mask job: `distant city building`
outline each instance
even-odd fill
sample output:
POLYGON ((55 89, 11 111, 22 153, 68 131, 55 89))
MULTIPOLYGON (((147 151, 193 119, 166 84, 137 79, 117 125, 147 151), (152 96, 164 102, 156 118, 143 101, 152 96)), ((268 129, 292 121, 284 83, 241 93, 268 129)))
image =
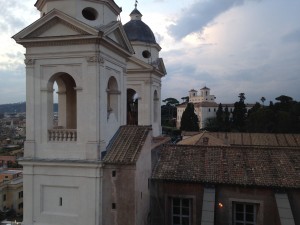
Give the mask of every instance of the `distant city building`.
POLYGON ((0 170, 0 210, 4 213, 10 211, 8 210, 13 210, 18 214, 23 214, 23 174, 22 170, 14 170, 11 169, 7 170, 0 170))
MULTIPOLYGON (((210 94, 210 89, 206 86, 201 89, 200 88, 200 93, 199 95, 197 90, 193 89, 189 91, 189 102, 193 103, 194 104, 195 112, 198 117, 199 121, 199 128, 201 129, 205 127, 205 124, 208 118, 212 118, 216 117, 216 113, 218 109, 219 104, 215 101, 216 97, 215 96, 210 94)), ((177 106, 177 110, 176 127, 180 129, 180 126, 182 115, 185 110, 187 103, 183 103, 177 106)), ((232 113, 234 109, 234 103, 222 103, 223 109, 224 110, 226 106, 227 106, 230 113, 232 113)), ((252 108, 254 104, 246 104, 247 111, 248 110, 252 108)))

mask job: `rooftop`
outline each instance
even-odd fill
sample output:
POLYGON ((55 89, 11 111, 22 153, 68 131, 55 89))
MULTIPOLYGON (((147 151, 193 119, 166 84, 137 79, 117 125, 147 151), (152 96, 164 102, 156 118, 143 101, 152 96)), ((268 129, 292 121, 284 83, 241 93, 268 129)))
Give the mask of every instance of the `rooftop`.
POLYGON ((151 130, 149 126, 121 126, 112 141, 108 147, 106 156, 104 157, 103 162, 106 164, 133 164, 136 162, 142 148, 149 132, 151 130))
POLYGON ((281 188, 300 188, 300 149, 249 147, 201 146, 173 145, 166 145, 161 151, 160 157, 154 169, 152 179, 159 180, 181 182, 192 182, 214 184, 224 184, 250 186, 272 187, 281 188))
POLYGON ((234 146, 232 145, 249 146, 258 146, 281 147, 300 147, 300 134, 286 134, 264 133, 251 133, 217 132, 209 132, 205 131, 197 134, 193 133, 194 134, 183 133, 183 135, 191 137, 186 138, 177 144, 190 145, 203 145, 203 139, 208 138, 206 145, 229 145, 234 146))

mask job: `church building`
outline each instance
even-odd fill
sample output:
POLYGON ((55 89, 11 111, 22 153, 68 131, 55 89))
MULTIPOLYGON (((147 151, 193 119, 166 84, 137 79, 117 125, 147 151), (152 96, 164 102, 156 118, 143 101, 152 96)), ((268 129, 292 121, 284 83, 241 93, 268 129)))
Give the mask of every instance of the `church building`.
POLYGON ((146 181, 151 175, 151 161, 144 163, 151 151, 153 140, 161 135, 160 101, 161 97, 161 78, 167 74, 163 60, 158 56, 161 48, 156 41, 153 32, 142 20, 142 14, 138 11, 137 4, 130 15, 131 20, 123 26, 119 19, 122 9, 112 0, 37 0, 35 6, 40 12, 40 18, 14 36, 15 41, 25 47, 26 81, 26 102, 27 124, 24 158, 19 162, 23 165, 24 175, 24 225, 46 225, 55 224, 64 225, 87 224, 91 225, 108 224, 146 224, 144 220, 149 212, 149 192, 146 181), (56 96, 58 100, 58 122, 54 122, 53 104, 56 96), (125 222, 121 220, 127 210, 129 220, 125 222))
MULTIPOLYGON (((207 120, 207 119, 216 117, 216 113, 218 109, 219 104, 215 101, 216 97, 215 96, 210 94, 210 88, 209 88, 205 86, 204 87, 200 89, 200 94, 198 94, 198 91, 192 88, 189 92, 189 102, 194 104, 195 112, 198 117, 199 124, 199 128, 201 129, 205 128, 205 124, 207 120)), ((184 103, 177 106, 177 110, 176 127, 180 129, 182 115, 187 105, 187 102, 184 103)), ((228 107, 229 113, 230 111, 231 116, 234 109, 234 103, 225 104, 221 103, 223 107, 228 107)), ((255 104, 246 104, 247 111, 252 108, 255 104)))

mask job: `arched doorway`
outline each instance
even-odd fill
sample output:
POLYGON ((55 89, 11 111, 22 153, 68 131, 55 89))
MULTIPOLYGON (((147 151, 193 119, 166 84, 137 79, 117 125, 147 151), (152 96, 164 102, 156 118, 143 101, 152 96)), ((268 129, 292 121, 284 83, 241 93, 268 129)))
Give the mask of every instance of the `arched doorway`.
POLYGON ((127 125, 138 125, 138 95, 136 91, 132 89, 127 89, 127 125))

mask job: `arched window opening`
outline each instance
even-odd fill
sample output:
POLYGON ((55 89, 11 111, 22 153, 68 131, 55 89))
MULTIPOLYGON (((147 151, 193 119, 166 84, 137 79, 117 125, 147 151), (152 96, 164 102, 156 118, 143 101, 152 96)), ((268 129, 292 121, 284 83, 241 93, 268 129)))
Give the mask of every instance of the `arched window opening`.
POLYGON ((58 127, 58 86, 56 81, 54 81, 53 88, 53 127, 58 127))
POLYGON ((138 125, 138 95, 135 90, 131 89, 127 89, 127 125, 138 125))
POLYGON ((157 122, 158 118, 158 115, 159 111, 158 113, 159 105, 159 100, 157 91, 155 89, 154 93, 153 104, 153 110, 154 122, 157 122))
POLYGON ((51 77, 48 83, 48 90, 54 90, 54 92, 48 93, 53 95, 51 97, 49 94, 49 100, 51 103, 49 107, 48 115, 53 115, 53 121, 52 128, 50 123, 49 138, 50 141, 76 141, 77 137, 76 131, 77 127, 77 94, 75 89, 76 85, 75 81, 69 74, 65 73, 58 73, 51 77))
POLYGON ((109 119, 110 114, 113 112, 117 120, 118 117, 118 96, 120 93, 120 91, 118 89, 118 85, 116 79, 113 77, 111 77, 108 82, 107 89, 107 118, 109 119))

